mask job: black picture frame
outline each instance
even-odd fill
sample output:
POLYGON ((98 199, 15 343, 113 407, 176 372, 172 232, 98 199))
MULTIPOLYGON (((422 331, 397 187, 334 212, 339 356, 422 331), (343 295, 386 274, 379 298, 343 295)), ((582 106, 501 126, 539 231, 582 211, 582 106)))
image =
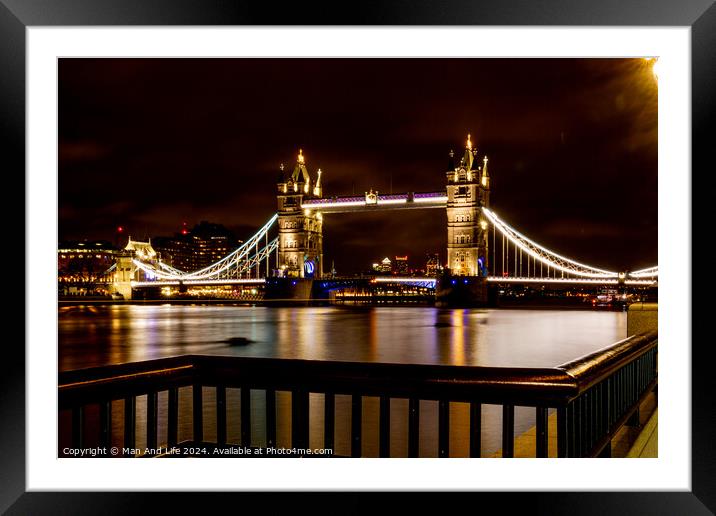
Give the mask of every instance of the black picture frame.
MULTIPOLYGON (((246 2, 219 0, 0 0, 0 154, 6 177, 25 178, 25 29, 34 26, 141 25, 518 25, 691 26, 692 56, 692 179, 700 168, 705 175, 712 160, 716 81, 716 8, 713 0, 647 1, 639 0, 565 0, 542 2, 531 0, 480 1, 458 0, 448 1, 410 0, 356 4, 308 2, 279 6, 271 2, 246 2)), ((714 375, 709 370, 710 342, 705 341, 691 345, 692 367, 692 488, 691 492, 492 493, 451 494, 468 500, 450 501, 454 504, 470 503, 478 507, 499 507, 503 510, 558 514, 710 514, 716 511, 716 419, 712 397, 714 375)), ((206 511, 207 495, 189 499, 189 493, 112 493, 26 492, 25 397, 25 354, 16 337, 11 347, 7 340, 3 355, 5 365, 0 381, 0 511, 9 514, 116 514, 149 512, 151 500, 159 502, 164 513, 192 511, 194 504, 206 511)), ((273 513, 295 509, 296 501, 318 510, 332 506, 315 492, 289 496, 237 493, 212 496, 242 497, 235 507, 261 505, 273 513)), ((352 494, 340 501, 342 513, 364 512, 367 507, 385 503, 376 494, 352 494)), ((405 500, 404 511, 412 505, 427 509, 423 495, 413 494, 405 500)), ((16 267, 14 292, 24 292, 24 278, 16 267)), ((11 213, 6 205, 5 220, 17 220, 17 208, 11 213)), ((23 179, 13 190, 17 198, 24 189, 23 179)), ((692 216, 695 234, 699 228, 700 218, 692 216)), ((698 271, 701 259, 694 254, 693 268, 698 271)))

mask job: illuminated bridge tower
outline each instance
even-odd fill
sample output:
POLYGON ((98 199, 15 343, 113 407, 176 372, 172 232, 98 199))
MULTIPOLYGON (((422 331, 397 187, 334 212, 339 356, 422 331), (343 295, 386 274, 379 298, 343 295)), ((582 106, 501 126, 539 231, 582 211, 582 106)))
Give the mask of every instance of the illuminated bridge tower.
POLYGON ((489 207, 489 176, 487 170, 487 156, 483 161, 483 166, 477 166, 477 149, 473 147, 468 134, 465 152, 458 165, 455 165, 453 151, 450 152, 450 160, 447 173, 447 266, 453 276, 486 276, 488 269, 488 225, 481 212, 481 207, 489 207))
POLYGON ((278 275, 284 277, 307 278, 321 278, 323 273, 322 218, 321 212, 305 209, 300 206, 305 199, 321 197, 321 170, 318 169, 315 184, 311 184, 311 178, 305 164, 305 158, 301 149, 291 176, 284 172, 282 164, 277 186, 279 240, 278 253, 278 275))
POLYGON ((154 267, 158 264, 159 256, 153 248, 151 244, 151 240, 144 242, 133 240, 130 235, 127 244, 124 249, 118 252, 116 256, 115 269, 110 288, 111 294, 120 294, 125 300, 129 300, 133 298, 132 281, 142 281, 153 280, 156 278, 152 274, 139 269, 134 263, 135 258, 154 267))

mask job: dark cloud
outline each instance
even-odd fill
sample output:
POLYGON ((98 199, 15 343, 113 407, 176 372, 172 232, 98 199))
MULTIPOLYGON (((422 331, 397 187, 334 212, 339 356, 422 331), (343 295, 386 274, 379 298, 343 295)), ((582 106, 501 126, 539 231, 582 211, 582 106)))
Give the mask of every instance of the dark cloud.
MULTIPOLYGON (((481 152, 490 155, 493 209, 516 228, 563 254, 594 265, 619 269, 657 263, 657 95, 655 82, 642 59, 61 59, 59 66, 59 238, 111 238, 117 224, 142 237, 168 234, 204 219, 224 224, 246 238, 275 212, 275 180, 280 162, 292 167, 298 147, 304 149, 310 171, 322 167, 325 194, 333 195, 377 189, 383 192, 439 190, 444 187, 448 150, 460 150, 469 131, 481 152)), ((325 228, 325 258, 343 272, 357 270, 385 255, 409 254, 415 266, 429 250, 445 254, 445 214, 437 210, 327 216, 325 228)))

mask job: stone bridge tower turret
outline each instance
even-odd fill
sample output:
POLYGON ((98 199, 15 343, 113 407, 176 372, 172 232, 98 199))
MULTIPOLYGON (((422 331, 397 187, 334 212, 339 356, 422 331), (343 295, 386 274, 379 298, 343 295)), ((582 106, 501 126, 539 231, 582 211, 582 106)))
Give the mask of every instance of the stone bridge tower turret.
POLYGON ((488 269, 488 224, 481 211, 481 207, 489 207, 490 180, 487 169, 487 157, 484 157, 482 166, 478 166, 477 153, 468 134, 465 150, 459 163, 455 163, 453 152, 451 150, 447 174, 447 266, 453 276, 486 276, 488 269))
POLYGON ((301 205, 305 199, 322 197, 321 170, 317 171, 315 183, 312 184, 303 153, 301 149, 292 173, 288 176, 282 164, 277 186, 279 240, 278 251, 278 275, 285 277, 310 278, 321 278, 323 274, 322 224, 322 214, 314 210, 304 209, 301 205))

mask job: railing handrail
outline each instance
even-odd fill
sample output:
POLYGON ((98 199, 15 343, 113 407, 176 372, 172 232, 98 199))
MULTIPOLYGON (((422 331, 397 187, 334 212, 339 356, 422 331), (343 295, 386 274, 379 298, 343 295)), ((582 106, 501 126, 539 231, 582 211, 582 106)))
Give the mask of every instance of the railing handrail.
POLYGON ((603 380, 625 365, 658 345, 658 330, 651 330, 627 338, 574 360, 558 366, 557 369, 561 370, 575 379, 578 385, 580 393, 603 380))
POLYGON ((582 392, 657 345, 658 335, 653 331, 631 337, 567 363, 554 368, 527 368, 327 361, 315 360, 209 355, 187 355, 130 363, 59 372, 59 399, 61 407, 101 401, 193 384, 290 390, 388 396, 409 398, 462 400, 469 401, 479 398, 484 403, 505 403, 530 406, 564 406, 582 392))

